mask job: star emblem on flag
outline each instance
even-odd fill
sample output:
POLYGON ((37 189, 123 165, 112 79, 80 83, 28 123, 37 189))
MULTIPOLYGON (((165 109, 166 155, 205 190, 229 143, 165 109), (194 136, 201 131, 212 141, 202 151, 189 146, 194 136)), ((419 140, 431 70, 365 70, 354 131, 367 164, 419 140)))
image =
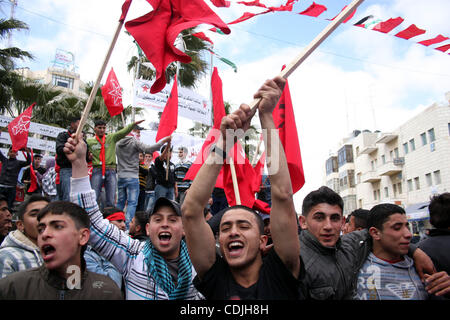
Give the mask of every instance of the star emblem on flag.
POLYGON ((17 124, 11 128, 12 131, 14 135, 17 135, 23 132, 28 132, 30 124, 30 120, 31 120, 29 116, 23 115, 23 116, 19 118, 17 124))
POLYGON ((122 98, 122 90, 117 80, 111 80, 111 89, 108 93, 112 98, 113 99, 113 103, 114 105, 118 105, 121 104, 122 98))

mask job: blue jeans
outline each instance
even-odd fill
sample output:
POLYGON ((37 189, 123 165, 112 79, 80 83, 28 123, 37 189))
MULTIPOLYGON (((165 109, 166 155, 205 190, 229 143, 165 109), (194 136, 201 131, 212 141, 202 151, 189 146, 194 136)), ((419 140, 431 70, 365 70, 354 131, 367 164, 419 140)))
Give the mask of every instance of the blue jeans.
POLYGON ((149 212, 153 209, 154 201, 155 203, 155 192, 153 191, 147 191, 145 194, 145 198, 144 211, 149 212))
POLYGON ((70 201, 70 179, 72 176, 72 168, 60 168, 60 185, 58 197, 60 201, 70 201))
POLYGON ((163 197, 167 198, 171 200, 174 200, 174 187, 172 187, 168 188, 161 185, 157 184, 155 188, 155 201, 161 197, 163 197))
POLYGON ((100 204, 100 197, 103 184, 105 188, 105 194, 106 198, 104 207, 110 207, 115 206, 115 199, 117 183, 116 170, 114 169, 106 169, 105 174, 105 179, 102 178, 102 171, 101 167, 94 167, 92 172, 91 183, 92 188, 96 193, 96 198, 98 203, 100 204))
POLYGON ((127 227, 128 227, 135 214, 136 209, 138 201, 139 191, 139 178, 118 178, 118 195, 117 208, 123 210, 125 206, 125 203, 127 203, 126 218, 126 223, 127 227))

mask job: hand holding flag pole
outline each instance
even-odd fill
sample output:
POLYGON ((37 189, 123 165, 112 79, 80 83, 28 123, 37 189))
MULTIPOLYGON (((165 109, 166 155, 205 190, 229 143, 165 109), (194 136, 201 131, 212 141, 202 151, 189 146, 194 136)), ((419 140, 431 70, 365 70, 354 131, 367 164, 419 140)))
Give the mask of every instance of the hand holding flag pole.
MULTIPOLYGON (((348 17, 349 17, 364 0, 355 0, 343 10, 341 12, 335 19, 331 21, 329 25, 324 29, 321 32, 288 66, 284 69, 283 69, 279 75, 280 76, 286 79, 292 74, 295 70, 323 41, 348 17)), ((249 106, 254 114, 261 99, 258 99, 254 99, 249 106)))

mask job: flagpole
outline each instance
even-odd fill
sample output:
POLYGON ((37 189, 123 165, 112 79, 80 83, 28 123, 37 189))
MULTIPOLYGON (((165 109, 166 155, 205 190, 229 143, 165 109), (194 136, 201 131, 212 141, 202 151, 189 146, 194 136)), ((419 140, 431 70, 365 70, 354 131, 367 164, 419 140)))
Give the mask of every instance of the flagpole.
MULTIPOLYGON (((280 76, 286 79, 292 74, 295 70, 323 41, 350 15, 364 0, 355 0, 349 5, 317 36, 287 67, 283 69, 279 75, 280 76)), ((253 100, 251 104, 249 105, 253 112, 257 112, 256 111, 257 106, 262 98, 258 98, 253 100)))
POLYGON ((100 84, 100 82, 104 74, 105 70, 110 58, 118 38, 120 34, 121 29, 124 22, 124 19, 118 23, 114 36, 111 42, 103 63, 95 83, 91 91, 80 121, 79 125, 76 132, 76 137, 78 137, 82 131, 85 124, 92 105, 100 84))
POLYGON ((237 177, 234 164, 234 161, 232 157, 230 157, 230 166, 232 179, 234 192, 235 194, 236 201, 236 205, 241 205, 241 201, 240 197, 239 188, 237 180, 237 177))

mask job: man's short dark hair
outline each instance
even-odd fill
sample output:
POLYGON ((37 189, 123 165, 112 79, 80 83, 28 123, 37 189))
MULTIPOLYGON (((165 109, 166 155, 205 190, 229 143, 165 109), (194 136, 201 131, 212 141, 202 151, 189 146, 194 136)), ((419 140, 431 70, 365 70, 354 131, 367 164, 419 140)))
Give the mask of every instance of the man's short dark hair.
POLYGON ((435 228, 439 228, 446 229, 450 227, 450 193, 446 192, 439 195, 436 195, 432 197, 429 204, 430 222, 435 228))
POLYGON ((116 207, 106 207, 105 209, 104 207, 103 214, 103 218, 106 218, 111 215, 118 212, 123 212, 123 210, 116 207))
POLYGON ((263 235, 264 233, 264 222, 260 215, 254 210, 246 206, 242 205, 234 205, 236 206, 227 207, 220 212, 216 214, 220 214, 219 230, 218 230, 220 234, 220 226, 223 215, 227 212, 231 210, 238 209, 242 209, 250 212, 254 215, 257 222, 258 229, 260 233, 260 235, 263 235))
POLYGON ((81 118, 80 116, 73 116, 69 118, 70 123, 74 123, 82 119, 81 118))
POLYGON ((367 226, 367 221, 369 214, 370 211, 365 209, 355 209, 351 214, 354 218, 355 227, 356 229, 361 228, 365 229, 367 226))
POLYGON ((94 126, 105 125, 106 125, 106 122, 105 121, 101 119, 96 119, 98 120, 94 120, 94 126))
MULTIPOLYGON (((160 150, 161 153, 163 153, 167 146, 167 144, 166 144, 162 146, 160 150)), ((169 151, 173 151, 173 147, 171 144, 170 149, 169 151)))
POLYGON ((302 215, 306 217, 314 206, 322 203, 326 203, 330 205, 335 205, 339 206, 342 211, 344 205, 343 200, 340 195, 331 189, 325 186, 323 186, 318 189, 309 193, 303 200, 302 209, 302 215))
POLYGON ((135 224, 140 226, 142 231, 145 233, 146 225, 149 221, 149 215, 147 212, 143 211, 136 211, 135 214, 134 219, 135 217, 135 224))
POLYGON ((39 221, 46 215, 49 213, 56 215, 61 215, 65 214, 69 216, 74 222, 77 229, 79 230, 83 228, 90 228, 90 220, 88 215, 85 209, 71 202, 67 201, 55 201, 51 202, 38 213, 37 220, 39 221))
POLYGON ((0 202, 3 201, 8 202, 8 201, 5 195, 1 194, 0 195, 0 202))
POLYGON ((380 230, 384 229, 383 228, 383 224, 388 220, 391 215, 400 213, 401 214, 406 214, 404 209, 398 205, 387 203, 379 204, 373 207, 369 212, 369 216, 367 222, 367 229, 374 227, 380 230))
POLYGON ((25 201, 19 206, 17 213, 17 219, 23 221, 23 217, 27 209, 28 205, 29 205, 34 202, 41 201, 45 201, 48 203, 52 202, 51 201, 48 197, 37 194, 33 194, 25 201))
POLYGON ((179 147, 178 150, 181 150, 185 153, 189 152, 188 151, 187 147, 181 146, 183 147, 179 147))

